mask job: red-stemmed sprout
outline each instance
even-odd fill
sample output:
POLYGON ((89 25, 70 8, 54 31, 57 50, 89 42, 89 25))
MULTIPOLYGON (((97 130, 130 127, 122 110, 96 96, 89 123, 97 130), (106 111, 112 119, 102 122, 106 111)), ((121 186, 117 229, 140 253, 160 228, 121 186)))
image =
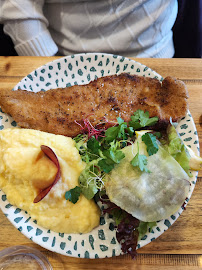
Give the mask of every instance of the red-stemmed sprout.
POLYGON ((89 139, 93 137, 94 135, 95 139, 98 139, 98 137, 104 137, 103 133, 104 131, 104 129, 97 129, 94 127, 93 126, 89 120, 90 119, 86 118, 82 121, 84 122, 84 126, 83 126, 75 120, 74 122, 80 126, 83 132, 86 132, 87 130, 87 134, 89 139))
POLYGON ((104 121, 96 125, 96 128, 92 125, 88 118, 90 115, 88 117, 83 120, 84 125, 83 126, 75 120, 74 121, 76 124, 80 126, 83 133, 86 133, 87 131, 88 139, 89 139, 93 137, 94 135, 95 139, 98 139, 98 137, 106 137, 103 135, 107 128, 117 125, 118 123, 117 121, 115 122, 108 121, 105 117, 103 117, 104 121), (99 125, 102 125, 105 124, 105 126, 101 128, 98 128, 99 125))

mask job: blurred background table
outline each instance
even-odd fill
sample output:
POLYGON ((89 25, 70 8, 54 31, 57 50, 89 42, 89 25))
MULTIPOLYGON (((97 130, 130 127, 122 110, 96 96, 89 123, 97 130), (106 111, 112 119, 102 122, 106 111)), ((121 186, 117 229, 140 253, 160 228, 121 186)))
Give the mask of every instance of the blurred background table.
MULTIPOLYGON (((94 260, 74 258, 65 256, 51 252, 37 245, 28 239, 15 228, 0 211, 0 250, 15 245, 25 245, 36 248, 42 252, 49 260, 52 265, 54 270, 69 269, 67 270, 82 269, 105 269, 109 270, 130 269, 143 270, 148 269, 152 270, 171 269, 184 270, 188 269, 193 270, 198 269, 202 269, 202 172, 199 172, 197 183, 195 189, 186 209, 175 223, 164 233, 159 238, 142 248, 138 250, 139 255, 136 260, 132 260, 128 255, 110 258, 94 260)), ((169 75, 179 78, 185 82, 189 91, 189 108, 195 122, 199 137, 200 146, 202 143, 202 59, 133 59, 148 66, 164 77, 169 75)), ((11 89, 25 76, 35 69, 59 57, 22 57, 17 56, 13 57, 0 57, 0 88, 11 89)))

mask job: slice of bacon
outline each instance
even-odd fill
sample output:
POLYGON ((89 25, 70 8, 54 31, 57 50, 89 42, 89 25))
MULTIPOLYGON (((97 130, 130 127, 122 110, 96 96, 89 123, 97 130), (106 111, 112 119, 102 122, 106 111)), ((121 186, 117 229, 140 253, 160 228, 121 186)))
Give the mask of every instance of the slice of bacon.
POLYGON ((61 174, 60 165, 57 157, 53 150, 49 147, 45 145, 41 145, 41 149, 44 153, 56 166, 58 170, 54 180, 52 184, 46 188, 40 191, 39 193, 34 200, 33 203, 37 203, 41 201, 50 191, 54 185, 58 182, 61 176, 61 174))

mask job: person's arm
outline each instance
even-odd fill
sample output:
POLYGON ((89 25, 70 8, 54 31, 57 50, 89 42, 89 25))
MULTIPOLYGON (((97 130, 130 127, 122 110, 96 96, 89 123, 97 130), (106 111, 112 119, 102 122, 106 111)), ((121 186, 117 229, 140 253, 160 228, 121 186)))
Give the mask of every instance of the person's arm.
POLYGON ((15 46, 15 49, 18 55, 39 56, 50 56, 56 54, 58 50, 57 46, 53 40, 48 30, 48 22, 43 13, 42 7, 43 9, 44 0, 0 0, 0 20, 4 25, 4 32, 10 36, 15 46))

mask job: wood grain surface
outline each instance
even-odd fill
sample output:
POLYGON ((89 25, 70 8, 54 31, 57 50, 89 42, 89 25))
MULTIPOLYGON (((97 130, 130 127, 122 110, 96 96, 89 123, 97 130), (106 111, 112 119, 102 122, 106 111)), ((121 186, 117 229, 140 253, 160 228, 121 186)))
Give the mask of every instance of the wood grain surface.
MULTIPOLYGON (((16 245, 25 245, 36 248, 41 251, 49 260, 54 270, 69 269, 67 270, 82 269, 135 269, 139 270, 152 269, 150 270, 173 269, 183 270, 190 269, 202 269, 202 172, 200 171, 196 186, 192 196, 185 210, 179 218, 169 229, 153 242, 138 250, 139 255, 136 260, 133 260, 127 255, 111 258, 94 260, 74 258, 57 254, 44 249, 28 239, 15 228, 0 211, 0 250, 16 245)), ((133 59, 148 66, 164 77, 169 75, 176 77, 184 81, 187 85, 189 92, 189 108, 195 122, 199 137, 200 146, 202 143, 202 59, 133 59)), ((0 57, 0 89, 12 89, 22 78, 35 69, 42 65, 60 57, 18 57, 0 57)))

